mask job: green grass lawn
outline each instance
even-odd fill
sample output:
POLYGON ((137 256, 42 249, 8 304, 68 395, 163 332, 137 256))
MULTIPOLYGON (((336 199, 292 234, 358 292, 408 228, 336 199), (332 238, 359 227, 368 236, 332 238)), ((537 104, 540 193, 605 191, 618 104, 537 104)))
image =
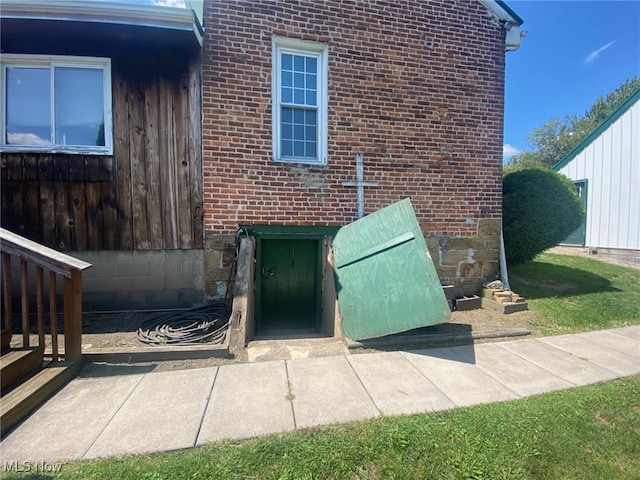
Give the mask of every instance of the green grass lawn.
POLYGON ((512 289, 525 297, 535 315, 532 325, 546 335, 553 335, 619 327, 627 325, 640 324, 640 270, 607 263, 592 258, 544 253, 538 256, 534 260, 510 269, 509 274, 512 289))
POLYGON ((180 451, 65 464, 58 478, 67 479, 389 479, 636 479, 640 478, 640 377, 632 377, 602 384, 561 391, 514 401, 484 405, 438 413, 397 417, 385 417, 362 422, 313 429, 239 442, 218 442, 204 447, 180 451))

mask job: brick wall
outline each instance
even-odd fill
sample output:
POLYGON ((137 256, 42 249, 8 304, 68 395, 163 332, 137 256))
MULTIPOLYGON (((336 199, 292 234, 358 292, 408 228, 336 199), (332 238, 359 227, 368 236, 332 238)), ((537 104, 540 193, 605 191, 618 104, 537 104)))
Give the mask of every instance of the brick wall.
POLYGON ((473 0, 340 1, 296 0, 263 1, 207 0, 204 7, 205 38, 203 55, 204 135, 204 190, 205 230, 209 234, 232 234, 238 224, 343 225, 356 219, 356 189, 341 184, 355 179, 355 153, 364 152, 365 179, 381 185, 364 190, 367 214, 405 197, 410 197, 425 236, 439 239, 483 237, 478 227, 485 220, 499 223, 501 212, 501 180, 504 84, 504 31, 491 20, 485 7, 473 0), (271 42, 274 35, 324 43, 329 47, 328 165, 312 166, 272 161, 271 124, 271 42))

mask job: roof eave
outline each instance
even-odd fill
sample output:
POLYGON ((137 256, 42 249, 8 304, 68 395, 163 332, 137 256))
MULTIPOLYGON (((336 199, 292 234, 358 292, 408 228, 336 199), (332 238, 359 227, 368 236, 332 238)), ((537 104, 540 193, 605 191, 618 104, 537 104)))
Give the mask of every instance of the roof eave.
POLYGON ((525 37, 527 32, 523 31, 520 27, 525 21, 515 13, 504 1, 496 0, 478 0, 489 12, 489 13, 502 28, 506 31, 505 40, 505 51, 516 51, 520 46, 521 40, 525 37))
POLYGON ((577 145, 552 167, 552 170, 557 172, 565 166, 579 154, 590 144, 634 105, 640 100, 640 88, 638 88, 632 95, 615 110, 596 128, 583 140, 577 145))
POLYGON ((81 22, 129 25, 192 32, 195 40, 201 48, 203 41, 203 29, 194 12, 190 9, 139 4, 89 1, 85 0, 72 1, 66 0, 55 2, 44 0, 31 0, 27 2, 20 0, 2 0, 0 7, 0 17, 5 18, 32 20, 76 21, 81 22))

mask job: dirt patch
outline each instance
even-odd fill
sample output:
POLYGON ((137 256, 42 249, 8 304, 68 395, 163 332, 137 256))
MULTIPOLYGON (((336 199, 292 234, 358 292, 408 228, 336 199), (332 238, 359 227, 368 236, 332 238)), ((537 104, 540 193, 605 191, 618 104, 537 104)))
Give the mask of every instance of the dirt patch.
MULTIPOLYGON (((136 332, 139 326, 158 315, 158 312, 88 312, 83 315, 83 351, 88 352, 106 348, 133 350, 149 348, 137 339, 136 332)), ((473 341, 470 337, 470 333, 492 332, 517 328, 528 328, 533 336, 540 333, 530 326, 534 315, 531 311, 518 312, 506 315, 490 309, 478 309, 467 311, 453 312, 451 321, 444 324, 419 329, 414 332, 421 335, 443 336, 465 332, 469 335, 469 342, 473 341)), ((233 357, 179 360, 155 362, 135 363, 136 368, 150 368, 154 371, 193 368, 200 368, 248 361, 246 355, 242 358, 233 357)), ((117 371, 123 365, 102 363, 103 364, 89 364, 85 369, 85 374, 108 374, 112 370, 117 371)), ((501 339, 476 340, 476 343, 501 339)))

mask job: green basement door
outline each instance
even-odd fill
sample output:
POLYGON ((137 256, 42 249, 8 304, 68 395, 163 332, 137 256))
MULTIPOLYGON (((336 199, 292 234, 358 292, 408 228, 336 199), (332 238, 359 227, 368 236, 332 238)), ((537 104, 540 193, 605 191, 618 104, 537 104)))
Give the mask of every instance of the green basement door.
POLYGON ((319 316, 318 306, 319 292, 318 250, 320 241, 305 239, 288 239, 262 239, 260 247, 260 314, 258 326, 260 334, 280 331, 316 329, 319 316))
POLYGON ((341 310, 343 331, 349 339, 362 340, 401 332, 421 327, 447 322, 451 315, 443 290, 409 199, 405 199, 380 210, 340 229, 333 242, 339 304, 341 310))

